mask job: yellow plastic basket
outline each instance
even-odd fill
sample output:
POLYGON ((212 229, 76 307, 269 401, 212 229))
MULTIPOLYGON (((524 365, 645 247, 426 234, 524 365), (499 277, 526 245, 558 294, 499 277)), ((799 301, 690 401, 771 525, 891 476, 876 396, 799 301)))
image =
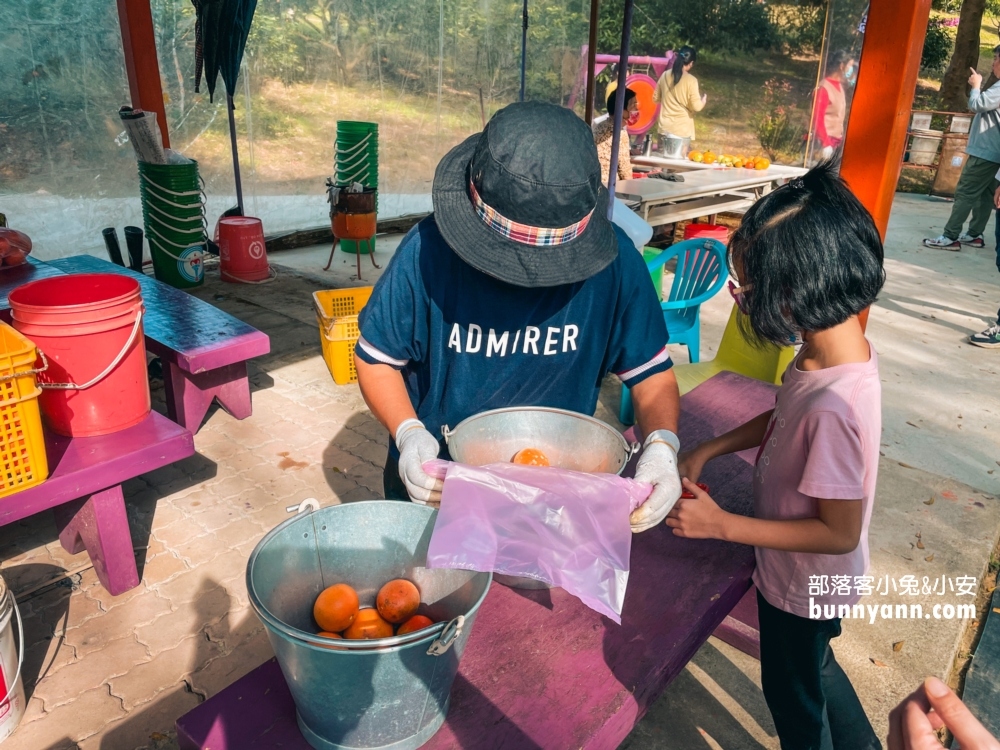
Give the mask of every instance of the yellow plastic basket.
POLYGON ((315 309, 319 326, 323 356, 335 382, 340 385, 356 382, 357 374, 354 362, 354 348, 359 335, 358 324, 358 314, 370 298, 373 287, 360 287, 344 289, 319 291, 313 293, 315 309))
POLYGON ((49 476, 38 400, 41 390, 37 385, 35 364, 37 355, 33 344, 10 326, 0 321, 0 498, 41 483, 49 476))

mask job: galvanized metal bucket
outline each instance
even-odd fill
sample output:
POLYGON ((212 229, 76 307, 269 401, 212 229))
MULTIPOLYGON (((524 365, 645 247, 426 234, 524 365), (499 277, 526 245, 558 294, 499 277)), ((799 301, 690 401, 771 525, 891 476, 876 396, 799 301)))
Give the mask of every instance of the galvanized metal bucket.
POLYGON ((302 512, 270 531, 253 550, 247 565, 247 587, 251 604, 263 623, 295 703, 299 727, 309 744, 320 750, 353 750, 373 748, 414 749, 426 742, 443 723, 448 709, 451 688, 478 609, 490 587, 491 573, 426 568, 426 555, 437 511, 425 506, 405 502, 372 500, 302 512), (421 613, 438 622, 432 627, 403 636, 374 641, 329 640, 318 636, 311 609, 318 594, 329 585, 345 581, 356 589, 362 606, 373 606, 378 589, 387 581, 399 577, 411 579, 421 589, 421 613))
POLYGON ((686 158, 690 150, 691 137, 681 137, 670 135, 661 136, 662 158, 681 159, 686 158))
POLYGON ((7 586, 5 580, 0 576, 0 697, 0 736, 0 744, 15 731, 24 713, 26 705, 25 693, 21 674, 24 657, 24 636, 21 618, 13 593, 7 586), (16 618, 18 628, 17 649, 15 645, 13 630, 13 622, 16 618))

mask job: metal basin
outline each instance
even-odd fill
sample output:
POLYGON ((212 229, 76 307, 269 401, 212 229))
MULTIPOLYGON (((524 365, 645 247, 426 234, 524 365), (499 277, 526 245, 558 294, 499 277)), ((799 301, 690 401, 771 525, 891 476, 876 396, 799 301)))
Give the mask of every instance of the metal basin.
MULTIPOLYGON (((595 418, 562 409, 542 407, 511 407, 484 412, 464 420, 452 431, 446 426, 441 429, 453 460, 475 466, 509 462, 515 453, 525 448, 536 448, 544 453, 552 466, 581 472, 621 474, 639 444, 630 445, 617 430, 595 418)), ((524 589, 551 589, 547 583, 529 578, 496 574, 493 579, 505 586, 524 589)))
POLYGON ((518 451, 527 448, 539 449, 548 457, 551 466, 587 473, 621 474, 638 445, 631 446, 617 430, 595 418, 566 410, 544 407, 511 407, 480 413, 464 420, 452 430, 444 425, 442 432, 452 458, 461 463, 476 466, 509 462, 518 451))

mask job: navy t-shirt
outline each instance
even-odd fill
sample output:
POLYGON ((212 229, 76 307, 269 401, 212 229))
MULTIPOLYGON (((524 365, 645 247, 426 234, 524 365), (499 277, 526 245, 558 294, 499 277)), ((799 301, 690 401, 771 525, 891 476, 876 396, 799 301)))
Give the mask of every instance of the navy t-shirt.
POLYGON ((486 410, 514 406, 547 406, 593 415, 602 381, 607 373, 614 372, 630 387, 673 366, 666 348, 667 332, 657 296, 642 258, 626 235, 615 226, 620 254, 605 270, 581 282, 548 288, 522 288, 499 281, 469 266, 449 248, 431 216, 417 224, 404 238, 359 316, 360 337, 355 352, 369 364, 387 364, 402 371, 417 416, 434 436, 440 438, 442 424, 454 428, 461 420, 486 410))

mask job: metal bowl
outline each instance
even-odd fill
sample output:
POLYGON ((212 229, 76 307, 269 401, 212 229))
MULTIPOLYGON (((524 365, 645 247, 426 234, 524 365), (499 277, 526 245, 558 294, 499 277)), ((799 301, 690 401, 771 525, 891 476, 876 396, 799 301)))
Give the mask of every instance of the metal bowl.
MULTIPOLYGON (((589 473, 621 474, 631 457, 640 448, 637 443, 630 445, 617 430, 595 418, 567 410, 545 407, 510 407, 483 412, 463 420, 452 430, 443 425, 442 432, 453 460, 469 465, 479 466, 495 463, 508 463, 519 450, 530 448, 541 450, 549 460, 550 466, 589 473)), ((509 587, 525 589, 549 589, 549 584, 531 578, 494 574, 494 580, 509 587)))
POLYGON ((533 447, 543 452, 554 467, 589 473, 620 474, 639 445, 629 444, 617 430, 595 418, 566 410, 544 407, 511 407, 483 412, 463 420, 452 430, 444 426, 442 432, 453 460, 475 466, 509 462, 518 451, 533 447))
MULTIPOLYGON (((510 462, 515 453, 525 448, 534 448, 543 452, 549 460, 550 466, 589 473, 621 474, 639 444, 630 445, 617 430, 595 418, 567 410, 545 407, 510 407, 483 412, 463 420, 452 430, 444 426, 442 432, 453 460, 473 466, 510 462)), ((495 574, 494 580, 509 587, 528 589, 548 589, 549 584, 529 578, 495 574)))

